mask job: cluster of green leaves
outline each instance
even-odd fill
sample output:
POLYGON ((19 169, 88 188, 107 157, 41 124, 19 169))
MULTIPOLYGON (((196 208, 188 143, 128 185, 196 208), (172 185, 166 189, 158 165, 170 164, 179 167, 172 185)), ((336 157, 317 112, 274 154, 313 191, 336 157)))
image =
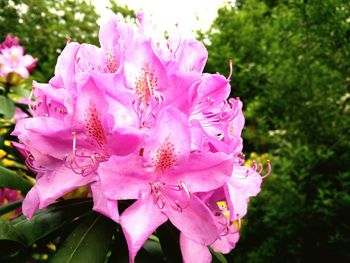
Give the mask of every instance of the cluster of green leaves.
POLYGON ((200 35, 207 45, 209 53, 208 71, 228 74, 227 59, 232 57, 234 66, 233 78, 231 82, 233 89, 232 96, 240 96, 245 104, 246 127, 244 132, 246 151, 256 150, 260 153, 269 152, 272 156, 273 174, 265 181, 261 195, 253 200, 239 244, 230 256, 236 262, 305 262, 324 261, 328 259, 344 262, 350 260, 350 215, 345 211, 350 211, 350 171, 349 167, 350 151, 350 2, 346 0, 276 0, 272 1, 240 0, 233 6, 226 6, 220 9, 210 31, 200 35))

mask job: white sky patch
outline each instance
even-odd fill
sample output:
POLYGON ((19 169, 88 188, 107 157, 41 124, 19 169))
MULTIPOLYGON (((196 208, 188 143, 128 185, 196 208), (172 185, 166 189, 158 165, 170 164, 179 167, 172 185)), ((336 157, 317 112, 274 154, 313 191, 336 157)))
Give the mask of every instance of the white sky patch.
MULTIPOLYGON (((157 24, 160 29, 169 31, 173 28, 175 24, 178 24, 181 29, 181 31, 189 37, 195 37, 195 30, 208 30, 211 24, 216 17, 218 8, 231 1, 226 0, 119 0, 115 1, 120 5, 126 5, 131 9, 137 11, 144 11, 146 15, 150 15, 153 17, 153 21, 157 24)), ((109 0, 92 0, 92 2, 96 7, 98 13, 104 17, 113 15, 105 8, 109 4, 109 0)))

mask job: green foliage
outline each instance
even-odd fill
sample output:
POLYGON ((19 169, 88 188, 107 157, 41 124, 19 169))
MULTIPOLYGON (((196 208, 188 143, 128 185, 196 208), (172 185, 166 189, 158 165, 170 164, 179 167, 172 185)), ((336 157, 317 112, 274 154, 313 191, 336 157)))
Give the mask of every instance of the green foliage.
POLYGON ((219 10, 219 15, 209 32, 201 36, 208 44, 209 54, 208 71, 228 74, 227 59, 232 57, 234 64, 234 71, 231 83, 233 87, 233 96, 239 94, 245 104, 246 128, 244 134, 248 152, 255 150, 261 153, 268 152, 273 155, 272 161, 274 174, 265 183, 261 194, 252 202, 240 243, 230 256, 236 262, 306 262, 323 261, 329 259, 347 262, 350 258, 349 248, 350 244, 350 216, 345 212, 350 210, 350 175, 349 171, 350 149, 350 84, 349 80, 350 66, 350 2, 345 0, 312 0, 268 1, 247 0, 239 2, 239 6, 227 6, 219 10))
POLYGON ((111 220, 101 215, 92 215, 87 218, 68 236, 58 251, 49 261, 51 263, 59 262, 75 263, 83 262, 90 263, 88 262, 95 263, 104 262, 112 239, 114 224, 111 220))
POLYGON ((19 190, 23 191, 25 193, 29 191, 32 186, 32 184, 13 171, 4 167, 0 166, 0 187, 4 187, 12 189, 19 190))

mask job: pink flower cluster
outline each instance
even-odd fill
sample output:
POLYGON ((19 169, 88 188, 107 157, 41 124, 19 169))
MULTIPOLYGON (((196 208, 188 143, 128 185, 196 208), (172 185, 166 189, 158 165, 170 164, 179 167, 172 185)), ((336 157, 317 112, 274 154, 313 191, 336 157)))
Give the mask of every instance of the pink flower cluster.
POLYGON ((6 39, 0 44, 0 77, 5 79, 11 73, 16 73, 22 77, 23 79, 27 79, 29 77, 29 73, 35 68, 37 60, 30 55, 24 53, 24 47, 20 46, 17 37, 12 37, 11 35, 7 35, 6 39))
POLYGON ((5 204, 9 202, 10 203, 18 200, 19 198, 19 194, 17 190, 13 190, 8 188, 0 188, 0 205, 1 205, 5 204))
POLYGON ((94 203, 93 209, 111 218, 120 224, 127 240, 131 262, 150 235, 161 225, 168 220, 181 231, 180 241, 184 262, 211 262, 211 256, 208 246, 219 252, 228 253, 238 242, 240 219, 246 214, 248 199, 260 192, 262 166, 246 167, 242 166, 243 161, 241 132, 244 125, 242 102, 238 99, 228 99, 230 92, 230 79, 217 74, 202 73, 207 59, 207 51, 201 42, 190 39, 183 39, 179 33, 165 38, 143 14, 138 14, 138 28, 117 18, 109 20, 102 24, 99 34, 101 46, 69 42, 58 59, 54 76, 48 84, 33 83, 33 95, 37 98, 30 106, 33 117, 18 121, 15 132, 28 153, 27 165, 37 173, 36 184, 27 195, 23 204, 23 213, 30 219, 36 210, 44 208, 63 195, 83 185, 90 185, 94 203), (117 203, 123 200, 137 200, 119 216, 117 203))
MULTIPOLYGON (((0 206, 17 201, 22 199, 22 197, 19 193, 19 191, 7 188, 0 187, 0 206)), ((10 214, 10 219, 15 218, 21 214, 21 208, 19 208, 14 211, 14 212, 10 214)))

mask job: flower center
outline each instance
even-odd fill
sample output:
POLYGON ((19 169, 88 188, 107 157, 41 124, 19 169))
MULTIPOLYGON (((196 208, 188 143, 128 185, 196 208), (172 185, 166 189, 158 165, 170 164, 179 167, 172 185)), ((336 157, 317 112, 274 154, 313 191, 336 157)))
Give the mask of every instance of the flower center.
POLYGON ((106 60, 107 60, 106 62, 108 70, 112 73, 115 73, 118 69, 118 65, 117 60, 113 52, 112 51, 108 51, 106 56, 107 56, 106 60))
POLYGON ((136 79, 135 85, 136 89, 136 93, 137 95, 143 103, 147 104, 149 103, 151 98, 154 94, 154 91, 157 86, 158 82, 158 80, 155 74, 155 70, 150 67, 149 63, 145 63, 143 67, 142 66, 141 71, 139 75, 136 79))
POLYGON ((90 137, 94 139, 98 146, 102 148, 104 145, 106 140, 104 128, 102 124, 101 117, 101 115, 96 108, 95 104, 90 103, 90 105, 86 111, 85 114, 85 121, 84 126, 87 130, 90 137))
POLYGON ((172 166, 175 162, 177 158, 177 155, 175 151, 175 147, 173 143, 170 142, 168 137, 167 137, 162 145, 158 148, 154 158, 153 161, 156 168, 156 171, 161 173, 162 174, 172 166))

